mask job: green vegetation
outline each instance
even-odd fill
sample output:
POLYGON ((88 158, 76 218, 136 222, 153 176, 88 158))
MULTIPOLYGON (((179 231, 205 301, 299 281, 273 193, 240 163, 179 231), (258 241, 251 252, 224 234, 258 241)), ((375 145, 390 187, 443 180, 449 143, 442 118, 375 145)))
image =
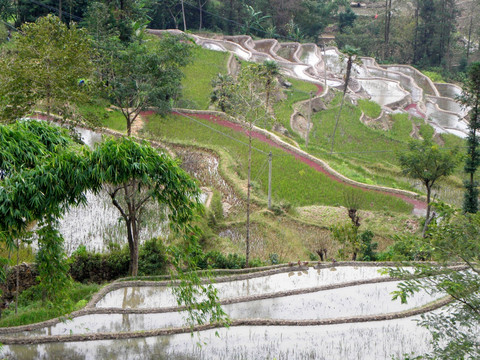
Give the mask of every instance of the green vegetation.
POLYGON ((109 102, 105 100, 99 99, 95 99, 88 102, 79 104, 78 107, 80 114, 84 117, 90 119, 92 123, 100 125, 117 131, 126 132, 127 126, 123 115, 120 110, 111 108, 109 102))
POLYGON ((413 126, 412 122, 409 118, 409 114, 394 114, 390 117, 392 117, 393 123, 390 132, 393 138, 395 138, 405 142, 409 141, 411 138, 410 134, 411 134, 413 130, 413 126))
POLYGON ((177 105, 178 107, 196 109, 208 109, 210 102, 210 94, 212 90, 212 81, 218 73, 225 74, 227 71, 227 61, 229 57, 229 53, 210 50, 205 49, 197 45, 193 51, 193 61, 184 68, 183 72, 185 76, 182 82, 182 97, 180 101, 177 105))
POLYGON ((367 116, 371 118, 377 118, 381 113, 381 109, 380 105, 370 100, 366 99, 358 99, 358 104, 362 112, 367 116))
POLYGON ((276 102, 273 106, 276 121, 283 125, 286 128, 298 139, 299 139, 298 135, 294 134, 291 128, 290 123, 290 118, 293 112, 293 105, 299 101, 308 100, 310 96, 310 91, 315 93, 319 90, 314 84, 307 82, 291 78, 286 79, 292 84, 291 88, 284 90, 284 94, 288 97, 284 100, 276 102))
MULTIPOLYGON (((293 157, 280 150, 254 139, 253 147, 267 153, 271 150, 274 155, 272 181, 272 197, 278 202, 285 200, 296 206, 316 204, 321 204, 337 206, 343 203, 343 191, 346 186, 329 178, 325 175, 298 161, 293 157)), ((247 149, 245 145, 231 139, 235 139, 244 143, 247 139, 244 135, 207 121, 199 119, 192 120, 182 116, 173 116, 161 117, 153 114, 148 121, 147 129, 151 136, 158 137, 170 142, 175 141, 226 150, 231 154, 236 154, 236 163, 231 165, 241 179, 246 179, 247 149), (201 124, 207 125, 218 131, 226 133, 229 137, 222 136, 201 124)), ((411 206, 395 197, 374 192, 366 192, 359 189, 354 189, 362 199, 361 209, 381 210, 387 208, 401 212, 410 211, 411 206)), ((267 194, 267 172, 261 171, 267 157, 263 154, 253 150, 252 159, 252 175, 255 180, 254 189, 258 190, 263 194, 267 194)))
POLYGON ((16 304, 11 304, 8 308, 2 311, 2 316, 0 320, 0 327, 6 327, 23 325, 35 323, 62 316, 76 310, 83 308, 90 299, 101 287, 96 284, 81 284, 73 281, 65 290, 62 295, 54 302, 48 302, 46 303, 42 301, 41 290, 35 286, 23 291, 19 297, 18 312, 16 316, 14 310, 16 304))
MULTIPOLYGON (((430 78, 431 81, 435 83, 445 83, 445 81, 443 78, 442 74, 436 71, 429 71, 426 70, 422 71, 423 74, 430 78)), ((441 69, 440 70, 441 72, 441 69)))

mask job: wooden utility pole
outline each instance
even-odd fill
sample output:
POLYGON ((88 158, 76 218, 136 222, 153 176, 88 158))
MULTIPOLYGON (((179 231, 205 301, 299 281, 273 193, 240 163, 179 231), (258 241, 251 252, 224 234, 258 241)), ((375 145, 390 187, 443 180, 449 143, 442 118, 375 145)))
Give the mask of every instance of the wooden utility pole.
POLYGON ((271 194, 272 186, 271 188, 272 176, 272 153, 270 150, 268 157, 269 155, 268 162, 269 160, 269 164, 268 183, 268 209, 271 209, 271 194))
POLYGON ((312 102, 313 92, 314 91, 310 92, 309 104, 309 108, 307 120, 307 126, 306 139, 305 143, 306 147, 308 147, 309 139, 309 134, 311 121, 312 107, 312 102))
POLYGON ((248 268, 249 266, 250 244, 250 199, 251 177, 251 160, 252 138, 253 122, 249 122, 249 127, 248 133, 249 137, 248 162, 247 190, 247 208, 246 231, 246 260, 245 267, 248 268))

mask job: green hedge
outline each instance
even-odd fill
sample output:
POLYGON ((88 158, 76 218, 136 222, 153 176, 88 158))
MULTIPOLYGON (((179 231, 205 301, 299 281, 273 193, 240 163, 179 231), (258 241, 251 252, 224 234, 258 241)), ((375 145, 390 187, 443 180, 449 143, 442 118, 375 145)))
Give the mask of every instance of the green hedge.
MULTIPOLYGON (((85 246, 81 246, 72 254, 70 268, 70 274, 75 281, 86 283, 101 283, 107 281, 111 281, 118 278, 127 276, 129 267, 129 253, 127 245, 121 248, 117 246, 112 247, 110 252, 101 254, 87 251, 85 246)), ((139 275, 159 275, 165 272, 167 260, 166 255, 166 249, 161 239, 151 239, 140 246, 139 253, 139 275)))

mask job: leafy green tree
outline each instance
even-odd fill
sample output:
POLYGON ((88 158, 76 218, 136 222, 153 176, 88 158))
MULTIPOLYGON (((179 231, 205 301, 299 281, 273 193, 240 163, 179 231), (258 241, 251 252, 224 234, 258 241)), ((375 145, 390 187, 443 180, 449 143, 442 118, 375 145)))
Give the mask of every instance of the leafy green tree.
POLYGON ((415 265, 415 275, 413 279, 410 272, 401 268, 391 271, 390 275, 409 279, 402 282, 394 295, 394 299, 399 299, 403 302, 407 302, 409 296, 420 290, 435 294, 439 293, 449 295, 453 300, 443 311, 427 313, 418 324, 425 327, 431 332, 433 349, 431 353, 421 357, 428 359, 476 359, 480 357, 480 338, 478 332, 480 324, 480 244, 478 240, 480 236, 480 214, 463 214, 445 205, 440 204, 436 207, 442 220, 429 228, 429 237, 418 241, 428 243, 437 264, 423 263, 415 265), (463 263, 463 269, 450 267, 454 264, 463 263))
POLYGON ((321 34, 324 29, 332 22, 332 18, 337 15, 338 8, 341 1, 326 1, 304 0, 301 3, 299 11, 295 13, 294 21, 298 24, 301 31, 311 38, 316 40, 316 37, 321 34))
POLYGON ((268 108, 269 104, 270 96, 276 85, 276 79, 280 74, 280 68, 277 62, 270 60, 265 60, 259 70, 260 71, 259 75, 263 78, 265 85, 265 98, 266 96, 265 104, 266 110, 268 113, 268 108))
POLYGON ((90 42, 84 30, 78 28, 73 23, 69 28, 56 17, 50 15, 40 18, 34 23, 24 24, 19 33, 14 34, 13 46, 4 49, 0 57, 0 121, 13 121, 26 115, 35 109, 43 109, 50 113, 54 112, 66 117, 72 114, 74 104, 86 98, 86 87, 79 85, 79 80, 89 78, 92 72, 92 64, 91 60, 92 50, 90 42))
POLYGON ((246 12, 246 16, 244 18, 244 24, 242 32, 246 34, 258 34, 263 35, 264 31, 264 24, 266 20, 270 18, 270 16, 262 15, 262 11, 256 11, 253 7, 249 5, 245 5, 246 12))
POLYGON ((190 45, 178 37, 166 35, 160 39, 152 38, 147 41, 135 41, 125 45, 118 43, 111 43, 109 47, 104 50, 103 57, 106 61, 100 64, 100 73, 107 86, 108 96, 113 104, 120 109, 125 118, 127 126, 127 133, 130 137, 132 130, 132 126, 140 113, 148 108, 153 107, 158 113, 164 113, 171 109, 172 103, 181 93, 181 81, 183 74, 181 70, 191 59, 190 45))
POLYGON ((39 274, 37 278, 39 282, 38 288, 42 293, 42 299, 44 303, 47 299, 52 301, 56 298, 61 298, 63 292, 72 281, 68 273, 69 267, 67 258, 64 249, 64 239, 57 229, 58 225, 54 219, 50 219, 37 231, 39 248, 36 257, 37 270, 39 274))
POLYGON ((346 11, 339 14, 339 28, 340 32, 344 32, 345 27, 352 27, 357 17, 350 7, 346 9, 346 11))
POLYGON ((88 7, 85 17, 80 24, 87 29, 88 33, 92 36, 94 40, 97 44, 110 38, 119 36, 119 31, 116 25, 116 20, 112 9, 107 4, 100 2, 93 2, 88 7))
POLYGON ((197 185, 178 165, 174 160, 164 154, 160 154, 146 143, 138 144, 129 138, 123 138, 119 140, 108 139, 99 144, 91 154, 92 172, 98 176, 100 182, 108 184, 107 190, 115 207, 119 210, 121 217, 125 223, 130 254, 130 274, 135 277, 138 273, 138 260, 140 221, 141 212, 147 202, 152 200, 169 207, 169 218, 172 229, 180 231, 186 226, 200 206, 198 198, 199 192, 197 185))
POLYGON ((217 105, 223 112, 228 112, 227 107, 229 107, 231 103, 230 99, 230 90, 234 84, 234 80, 232 76, 228 74, 219 74, 212 80, 212 87, 213 89, 210 98, 210 102, 217 105))
MULTIPOLYGON (((55 228, 55 220, 59 218, 71 207, 86 202, 84 194, 87 190, 98 192, 104 183, 119 187, 121 192, 133 180, 137 186, 134 190, 146 190, 141 195, 163 203, 169 207, 170 226, 182 241, 170 250, 170 261, 174 266, 179 304, 186 305, 192 322, 225 321, 226 317, 219 304, 216 291, 211 284, 204 285, 196 271, 198 267, 194 254, 200 252, 197 237, 198 230, 189 224, 201 206, 198 199, 199 191, 195 182, 171 158, 159 153, 147 144, 139 144, 126 137, 119 140, 108 139, 93 152, 85 147, 76 147, 63 129, 42 122, 32 121, 24 121, 9 125, 0 125, 0 169, 5 172, 0 181, 0 241, 9 243, 23 235, 28 225, 35 221, 45 224, 40 230, 41 248, 37 258, 44 262, 41 268, 42 291, 47 295, 57 294, 60 286, 69 280, 61 273, 65 268, 61 238, 55 228)), ((139 259, 131 258, 132 267, 139 259)), ((126 218, 132 224, 136 218, 126 218)), ((136 269, 132 268, 132 274, 136 275, 136 269)))
POLYGON ((455 19, 457 11, 455 1, 451 0, 417 0, 416 25, 415 33, 413 62, 425 66, 432 66, 447 65, 445 59, 449 60, 450 48, 453 41, 452 38, 456 28, 456 23, 455 19))
POLYGON ((14 3, 10 0, 0 0, 0 19, 4 21, 9 21, 11 17, 15 14, 15 8, 14 3))
POLYGON ((246 233, 246 267, 249 267, 250 247, 250 210, 251 176, 251 162, 252 140, 252 135, 254 123, 260 120, 268 118, 264 101, 264 93, 266 86, 266 80, 264 76, 261 76, 263 69, 263 64, 248 63, 242 65, 239 73, 234 81, 225 87, 226 96, 221 100, 225 102, 219 106, 224 106, 228 114, 234 117, 240 121, 246 129, 249 139, 247 182, 247 210, 246 233))
POLYGON ((464 91, 460 99, 463 104, 471 107, 470 113, 469 132, 467 139, 468 148, 465 163, 464 170, 469 176, 469 180, 465 182, 465 193, 463 207, 464 212, 475 213, 478 211, 478 183, 473 179, 477 169, 480 164, 479 136, 477 133, 480 128, 480 63, 476 62, 471 65, 468 72, 468 78, 466 81, 464 91))
POLYGON ((426 138, 422 141, 412 141, 409 145, 409 150, 399 156, 399 161, 404 174, 414 179, 420 180, 425 187, 427 192, 427 210, 425 224, 423 231, 424 236, 428 225, 431 220, 430 216, 431 210, 431 193, 433 187, 440 178, 447 176, 453 173, 458 163, 458 149, 448 150, 439 149, 438 145, 433 143, 431 139, 426 138))

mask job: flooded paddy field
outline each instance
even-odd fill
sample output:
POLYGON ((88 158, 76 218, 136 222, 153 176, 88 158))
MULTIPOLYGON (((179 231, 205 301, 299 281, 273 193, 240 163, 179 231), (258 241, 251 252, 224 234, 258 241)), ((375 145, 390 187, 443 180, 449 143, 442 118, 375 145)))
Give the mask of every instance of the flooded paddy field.
MULTIPOLYGON (((350 282, 355 281, 373 279, 386 276, 380 274, 381 267, 373 267, 367 266, 351 267, 339 266, 341 267, 319 269, 309 268, 303 271, 288 271, 272 275, 216 283, 215 286, 221 299, 264 294, 299 289, 303 289, 350 282)), ((102 308, 146 308, 172 306, 177 305, 170 287, 147 286, 145 287, 132 287, 115 290, 106 294, 95 306, 102 308)))
POLYGON ((197 359, 262 359, 293 360, 297 359, 354 360, 389 359, 393 356, 400 356, 405 353, 421 354, 429 350, 430 335, 426 330, 416 326, 415 317, 396 320, 322 326, 281 326, 233 327, 229 329, 208 330, 193 336, 187 334, 131 339, 57 343, 33 345, 13 345, 4 347, 2 355, 8 359, 83 359, 87 360, 100 359, 165 359, 174 360, 197 359))
POLYGON ((176 303, 168 286, 128 286, 109 292, 96 304, 88 305, 82 314, 56 323, 1 335, 5 345, 0 355, 8 359, 257 359, 386 359, 406 353, 420 354, 429 350, 430 335, 426 330, 415 326, 417 318, 406 311, 426 306, 442 296, 418 293, 405 304, 391 300, 391 292, 397 289, 398 281, 379 273, 381 266, 358 266, 337 266, 333 268, 300 268, 272 274, 266 272, 238 275, 233 279, 219 278, 222 282, 216 284, 225 311, 232 321, 232 327, 202 330, 191 335, 185 321, 186 313, 175 309, 176 303), (20 341, 28 344, 13 345, 11 341, 20 341))

